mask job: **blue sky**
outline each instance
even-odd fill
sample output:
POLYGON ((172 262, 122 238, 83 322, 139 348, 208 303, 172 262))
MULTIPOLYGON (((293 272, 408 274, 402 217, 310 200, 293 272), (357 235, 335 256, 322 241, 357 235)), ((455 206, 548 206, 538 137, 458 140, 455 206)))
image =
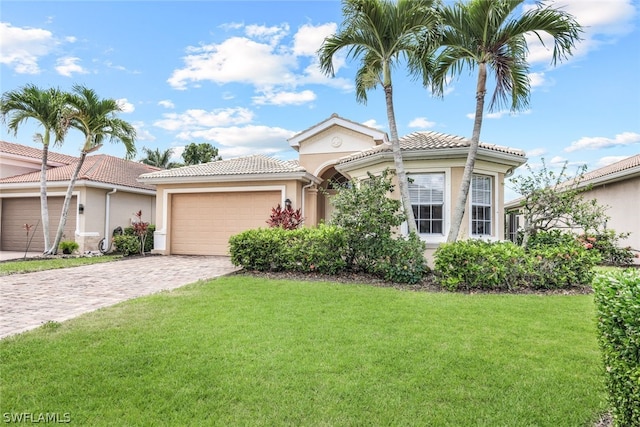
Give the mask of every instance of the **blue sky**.
MULTIPOLYGON (((339 1, 21 1, 3 0, 0 9, 0 85, 2 93, 29 84, 70 90, 73 84, 82 84, 95 90, 100 97, 118 99, 125 110, 118 116, 137 127, 137 147, 173 149, 178 160, 183 147, 192 142, 208 142, 218 148, 223 159, 259 153, 285 159, 298 158, 286 139, 334 114, 388 131, 383 90, 369 91, 367 105, 356 103, 352 80, 358 64, 337 57, 335 79, 320 74, 316 64, 316 52, 325 36, 335 32, 343 18, 339 1)), ((515 115, 505 111, 486 112, 481 141, 525 150, 534 169, 544 159, 548 165, 587 165, 589 171, 640 152, 640 4, 631 0, 562 0, 553 3, 573 14, 586 30, 573 58, 551 68, 549 51, 532 40, 529 58, 532 87, 530 108, 515 115)), ((445 98, 435 98, 400 68, 394 74, 394 96, 399 135, 426 130, 470 137, 473 123, 475 75, 465 71, 449 85, 445 98)), ((0 139, 35 146, 31 136, 40 130, 28 123, 14 136, 2 125, 0 139)), ((54 150, 76 156, 81 145, 81 134, 71 130, 63 146, 54 150)), ((123 157, 123 147, 106 144, 99 152, 123 157)))

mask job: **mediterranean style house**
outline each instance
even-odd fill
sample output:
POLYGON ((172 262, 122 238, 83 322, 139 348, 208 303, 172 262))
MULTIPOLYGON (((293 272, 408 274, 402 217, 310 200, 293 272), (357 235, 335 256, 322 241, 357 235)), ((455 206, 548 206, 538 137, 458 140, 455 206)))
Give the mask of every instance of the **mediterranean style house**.
MULTIPOLYGON (((143 174, 137 179, 143 184, 156 187, 155 250, 159 254, 228 255, 228 241, 230 236, 251 228, 265 227, 272 208, 289 200, 295 209, 301 208, 305 226, 313 226, 331 219, 332 183, 366 179, 368 172, 376 174, 394 167, 392 150, 385 132, 334 115, 291 137, 288 142, 298 154, 298 160, 283 160, 257 155, 143 174)), ((450 225, 455 196, 461 181, 470 143, 469 139, 433 132, 416 132, 403 137, 400 141, 406 171, 410 179, 411 200, 421 238, 427 243, 427 258, 446 238, 450 225)), ((527 160, 522 150, 482 143, 479 149, 466 212, 461 232, 462 237, 504 240, 504 180, 527 160)), ((399 197, 397 190, 391 196, 399 197)))
MULTIPOLYGON (((142 220, 152 222, 155 217, 155 187, 136 181, 139 175, 160 170, 150 166, 106 155, 95 154, 86 157, 76 183, 64 233, 64 240, 75 240, 79 245, 79 252, 97 251, 99 241, 106 236, 111 237, 113 229, 119 226, 123 228, 131 225, 132 220, 136 220, 135 213, 142 210, 142 220)), ((44 240, 41 223, 40 190, 41 150, 23 145, 0 141, 0 251, 25 251, 28 244, 30 252, 44 251, 44 240), (25 224, 31 225, 31 233, 27 234, 25 224)), ((77 165, 78 158, 49 151, 48 157, 47 184, 50 231, 52 239, 57 229, 63 202, 71 176, 77 165)))

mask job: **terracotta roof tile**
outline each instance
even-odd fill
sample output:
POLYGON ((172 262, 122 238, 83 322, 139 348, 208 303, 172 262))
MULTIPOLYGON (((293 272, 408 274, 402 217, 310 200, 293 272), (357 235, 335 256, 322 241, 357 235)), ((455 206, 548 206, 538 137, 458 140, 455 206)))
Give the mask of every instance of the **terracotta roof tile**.
POLYGON ((161 178, 186 177, 215 176, 243 175, 250 174, 267 174, 280 173, 305 172, 305 169, 299 165, 298 161, 288 161, 267 157, 263 155, 253 155, 251 156, 224 160, 172 169, 164 170, 145 174, 141 176, 141 180, 161 178))
MULTIPOLYGON (((436 150, 441 149, 460 148, 470 146, 470 140, 466 138, 430 131, 415 132, 400 138, 399 142, 402 151, 436 150)), ((354 154, 341 159, 340 163, 345 163, 353 160, 370 156, 380 152, 389 152, 393 150, 390 144, 382 144, 380 145, 354 154)), ((517 149, 491 144, 481 142, 480 147, 486 149, 518 156, 525 157, 524 151, 517 149)))
POLYGON ((595 170, 585 173, 583 177, 583 181, 586 182, 599 178, 625 171, 636 167, 640 167, 640 153, 622 160, 595 170))
MULTIPOLYGON (((78 180, 84 180, 101 183, 128 187, 140 189, 155 190, 154 186, 138 182, 137 177, 142 174, 151 172, 160 171, 161 169, 143 164, 107 155, 92 155, 86 157, 81 170, 78 176, 78 180)), ((74 163, 67 165, 54 168, 47 170, 47 181, 51 182, 62 181, 69 181, 77 165, 78 159, 75 159, 74 163)), ((0 183, 39 183, 40 177, 40 171, 36 171, 17 176, 9 177, 0 180, 0 183)))
MULTIPOLYGON (((42 156, 42 149, 4 141, 0 141, 0 153, 4 153, 41 160, 42 156)), ((64 164, 70 164, 77 161, 77 157, 62 154, 51 151, 52 146, 50 144, 50 149, 48 153, 48 158, 49 162, 64 164)))

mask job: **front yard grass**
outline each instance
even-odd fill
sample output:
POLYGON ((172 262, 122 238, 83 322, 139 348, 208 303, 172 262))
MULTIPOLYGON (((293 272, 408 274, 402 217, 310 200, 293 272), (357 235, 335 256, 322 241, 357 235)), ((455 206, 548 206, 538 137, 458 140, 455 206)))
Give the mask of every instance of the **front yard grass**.
POLYGON ((75 257, 71 256, 67 257, 37 258, 30 258, 22 260, 15 260, 0 262, 0 276, 11 274, 35 272, 61 268, 65 268, 98 263, 115 261, 122 258, 122 255, 103 255, 105 256, 81 257, 75 257))
POLYGON ((229 276, 133 300, 56 325, 50 325, 0 341, 0 414, 49 413, 68 414, 75 425, 244 425, 344 426, 348 425, 467 426, 591 426, 607 408, 595 330, 593 295, 503 295, 412 292, 370 286, 266 279, 246 276, 229 276))

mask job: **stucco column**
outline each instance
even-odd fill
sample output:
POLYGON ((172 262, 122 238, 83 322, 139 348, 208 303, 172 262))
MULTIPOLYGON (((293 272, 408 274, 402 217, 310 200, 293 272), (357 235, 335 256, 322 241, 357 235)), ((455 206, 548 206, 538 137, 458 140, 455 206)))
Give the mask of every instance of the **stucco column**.
POLYGON ((309 227, 318 226, 318 189, 315 185, 312 187, 306 189, 305 201, 304 212, 304 224, 309 227))

